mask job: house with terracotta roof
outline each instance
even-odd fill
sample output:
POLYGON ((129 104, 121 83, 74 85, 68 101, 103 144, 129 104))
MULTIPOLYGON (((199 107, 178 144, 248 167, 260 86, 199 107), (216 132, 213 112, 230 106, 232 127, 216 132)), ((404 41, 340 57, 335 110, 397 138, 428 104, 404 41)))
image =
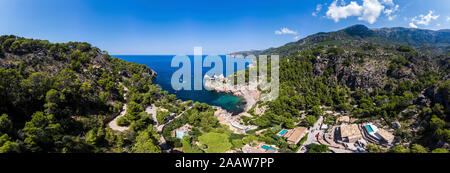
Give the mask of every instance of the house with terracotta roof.
POLYGON ((289 143, 293 144, 297 144, 305 135, 307 131, 307 128, 305 127, 298 127, 292 130, 289 130, 284 136, 288 142, 289 143))
POLYGON ((394 135, 393 135, 387 131, 383 129, 378 129, 378 131, 376 132, 384 141, 388 143, 392 143, 393 139, 394 139, 394 135))
POLYGON ((360 130, 357 124, 351 124, 349 125, 342 125, 340 128, 340 133, 341 139, 345 142, 353 143, 362 138, 362 135, 360 130))

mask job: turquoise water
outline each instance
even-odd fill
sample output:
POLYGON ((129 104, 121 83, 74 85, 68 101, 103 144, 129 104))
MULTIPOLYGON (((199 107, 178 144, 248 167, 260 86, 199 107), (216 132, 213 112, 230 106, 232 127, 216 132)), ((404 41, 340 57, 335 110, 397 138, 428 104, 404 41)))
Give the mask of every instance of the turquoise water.
POLYGON ((176 134, 177 138, 182 139, 183 139, 184 133, 180 131, 177 131, 176 134))
POLYGON ((275 150, 277 149, 266 145, 263 145, 260 147, 266 150, 275 150))
MULTIPOLYGON (((157 76, 153 83, 160 85, 163 90, 167 91, 171 94, 175 94, 177 98, 185 101, 190 100, 197 101, 202 103, 206 103, 215 106, 219 106, 231 113, 237 114, 243 111, 245 107, 245 100, 239 97, 224 93, 219 93, 212 91, 204 90, 206 89, 201 90, 183 91, 185 90, 176 91, 172 88, 171 83, 172 74, 180 68, 178 67, 171 67, 171 62, 174 55, 118 55, 114 57, 141 64, 145 64, 153 70, 157 72, 157 76)), ((192 72, 192 89, 194 83, 193 76, 193 67, 194 63, 193 56, 188 56, 191 60, 192 72)), ((206 67, 202 69, 203 75, 213 67, 207 68, 206 67)), ((223 69, 225 69, 225 62, 226 56, 221 56, 224 65, 223 69)), ((238 70, 244 70, 242 69, 238 69, 237 65, 234 66, 238 70)))
POLYGON ((279 136, 283 136, 287 131, 288 130, 284 129, 283 130, 279 132, 279 136))
POLYGON ((374 132, 370 125, 366 125, 366 129, 370 132, 374 132))

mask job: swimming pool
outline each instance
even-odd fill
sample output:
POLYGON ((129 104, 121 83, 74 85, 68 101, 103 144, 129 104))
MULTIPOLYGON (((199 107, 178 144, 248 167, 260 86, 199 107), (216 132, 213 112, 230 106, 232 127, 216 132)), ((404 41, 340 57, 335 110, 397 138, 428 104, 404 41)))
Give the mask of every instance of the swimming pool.
POLYGON ((287 131, 288 130, 284 129, 278 133, 279 136, 283 136, 287 131))
POLYGON ((374 131, 370 125, 366 125, 366 130, 367 128, 368 132, 374 132, 374 131))
POLYGON ((184 135, 184 133, 180 131, 177 131, 176 134, 177 138, 182 139, 184 135))
POLYGON ((275 150, 277 149, 266 145, 263 145, 260 147, 266 150, 275 150))

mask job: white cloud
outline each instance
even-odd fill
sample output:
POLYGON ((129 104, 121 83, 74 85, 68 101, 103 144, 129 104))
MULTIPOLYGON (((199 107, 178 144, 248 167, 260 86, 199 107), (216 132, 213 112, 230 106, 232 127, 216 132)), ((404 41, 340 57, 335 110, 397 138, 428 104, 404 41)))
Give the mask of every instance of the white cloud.
POLYGON ((283 28, 279 29, 281 30, 276 30, 275 33, 277 35, 290 34, 295 35, 298 33, 295 31, 293 31, 285 27, 283 28))
POLYGON ((410 22, 409 25, 411 28, 417 28, 419 27, 412 22, 410 22))
POLYGON ((397 11, 398 11, 399 5, 396 5, 391 8, 387 9, 386 8, 383 12, 383 13, 389 16, 390 15, 397 11))
POLYGON ((425 15, 421 14, 421 15, 413 17, 411 20, 410 26, 412 26, 411 23, 417 28, 417 26, 418 24, 427 26, 432 20, 437 20, 439 17, 439 15, 433 15, 434 12, 431 9, 427 15, 425 15))
POLYGON ((387 5, 394 6, 393 0, 382 0, 382 3, 387 5))
POLYGON ((393 0, 381 0, 381 2, 378 0, 363 0, 362 6, 353 0, 349 4, 345 4, 345 1, 341 1, 340 5, 338 5, 338 0, 336 0, 328 7, 328 11, 326 13, 327 17, 334 20, 335 22, 339 22, 340 19, 345 19, 348 17, 354 16, 358 17, 358 20, 365 21, 371 24, 375 23, 378 18, 382 12, 387 16, 389 20, 392 20, 397 16, 393 14, 398 10, 399 6, 394 4, 393 0), (388 5, 391 8, 387 8, 388 5))
POLYGON ((320 11, 322 8, 322 4, 318 4, 316 7, 316 11, 320 11))
POLYGON ((351 16, 360 16, 363 9, 360 5, 353 1, 348 5, 344 6, 337 6, 337 1, 334 1, 330 6, 328 9, 328 11, 326 13, 327 17, 331 18, 332 19, 336 22, 340 22, 338 21, 343 18, 344 19, 351 16))
POLYGON ((317 16, 317 15, 321 10, 323 6, 322 4, 318 4, 316 7, 315 11, 312 13, 312 16, 317 16))
POLYGON ((363 12, 362 16, 357 19, 360 20, 366 21, 371 24, 373 24, 377 19, 380 15, 380 14, 384 9, 385 7, 377 0, 364 0, 363 5, 363 12))
POLYGON ((448 15, 446 21, 449 22, 450 22, 450 17, 448 15))
POLYGON ((389 21, 391 21, 397 17, 398 16, 393 14, 398 11, 399 7, 399 5, 392 5, 391 8, 385 9, 383 12, 388 18, 389 21))
POLYGON ((391 15, 393 16, 388 16, 388 20, 390 21, 394 20, 397 16, 398 15, 391 15))
POLYGON ((299 40, 300 38, 300 36, 296 35, 294 38, 294 40, 299 40))

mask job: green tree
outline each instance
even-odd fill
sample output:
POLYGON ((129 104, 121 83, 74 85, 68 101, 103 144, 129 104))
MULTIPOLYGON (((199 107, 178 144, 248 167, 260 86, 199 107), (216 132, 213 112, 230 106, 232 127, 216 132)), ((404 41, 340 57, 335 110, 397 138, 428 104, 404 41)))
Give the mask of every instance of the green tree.
POLYGON ((315 143, 311 144, 305 147, 309 150, 306 152, 311 153, 321 153, 328 152, 329 150, 327 145, 319 144, 321 145, 317 144, 313 144, 315 143))
POLYGON ((381 153, 383 152, 382 148, 375 144, 369 143, 366 147, 366 151, 370 153, 381 153))
POLYGON ((0 117, 0 135, 2 134, 6 134, 11 132, 12 130, 12 123, 10 119, 9 119, 7 114, 2 114, 0 117))
POLYGON ((149 130, 145 130, 138 133, 138 135, 136 138, 136 142, 132 148, 132 152, 135 153, 161 153, 161 150, 159 146, 154 144, 154 139, 152 139, 151 135, 152 134, 147 131, 149 130))
POLYGON ((413 144, 410 149, 410 152, 413 153, 428 153, 427 149, 422 146, 418 144, 413 144))
POLYGON ((6 134, 5 134, 1 136, 0 137, 0 153, 18 153, 20 152, 20 148, 19 144, 15 142, 11 142, 11 138, 6 134))
POLYGON ((307 127, 310 127, 314 125, 317 120, 315 116, 311 115, 306 116, 303 120, 302 118, 302 121, 301 123, 303 123, 301 124, 307 127))
POLYGON ((410 151, 406 148, 405 148, 401 145, 395 145, 397 146, 392 147, 390 151, 394 153, 407 153, 410 151))
POLYGON ((141 105, 137 104, 138 103, 131 101, 133 102, 129 102, 127 106, 126 118, 130 121, 135 121, 139 119, 140 119, 139 114, 144 111, 141 105))
POLYGON ((52 114, 45 114, 42 112, 37 112, 32 115, 32 119, 28 122, 27 121, 23 129, 26 137, 24 141, 26 145, 30 148, 42 149, 47 149, 54 145, 54 141, 55 141, 60 137, 61 127, 57 121, 52 114))
POLYGON ((46 109, 45 113, 50 114, 58 115, 60 112, 58 108, 58 104, 62 102, 65 99, 63 95, 58 91, 54 89, 50 89, 46 94, 46 102, 47 102, 44 106, 46 109))
POLYGON ((313 106, 312 109, 312 111, 313 115, 317 117, 322 116, 323 112, 321 108, 320 107, 316 105, 317 106, 313 106))
POLYGON ((88 144, 95 145, 97 144, 98 138, 96 131, 93 129, 89 131, 88 132, 85 137, 85 140, 88 144))
POLYGON ((129 126, 130 124, 130 123, 126 117, 124 116, 120 117, 117 119, 117 125, 120 126, 129 126))
POLYGON ((446 121, 442 120, 439 118, 435 116, 434 115, 431 119, 430 124, 430 126, 433 130, 442 129, 444 128, 446 123, 444 122, 446 121))
POLYGON ((242 148, 244 145, 243 141, 241 140, 243 139, 233 139, 232 142, 233 148, 242 148))
POLYGON ((450 152, 446 149, 442 148, 437 148, 433 150, 432 149, 432 153, 448 153, 450 152))

